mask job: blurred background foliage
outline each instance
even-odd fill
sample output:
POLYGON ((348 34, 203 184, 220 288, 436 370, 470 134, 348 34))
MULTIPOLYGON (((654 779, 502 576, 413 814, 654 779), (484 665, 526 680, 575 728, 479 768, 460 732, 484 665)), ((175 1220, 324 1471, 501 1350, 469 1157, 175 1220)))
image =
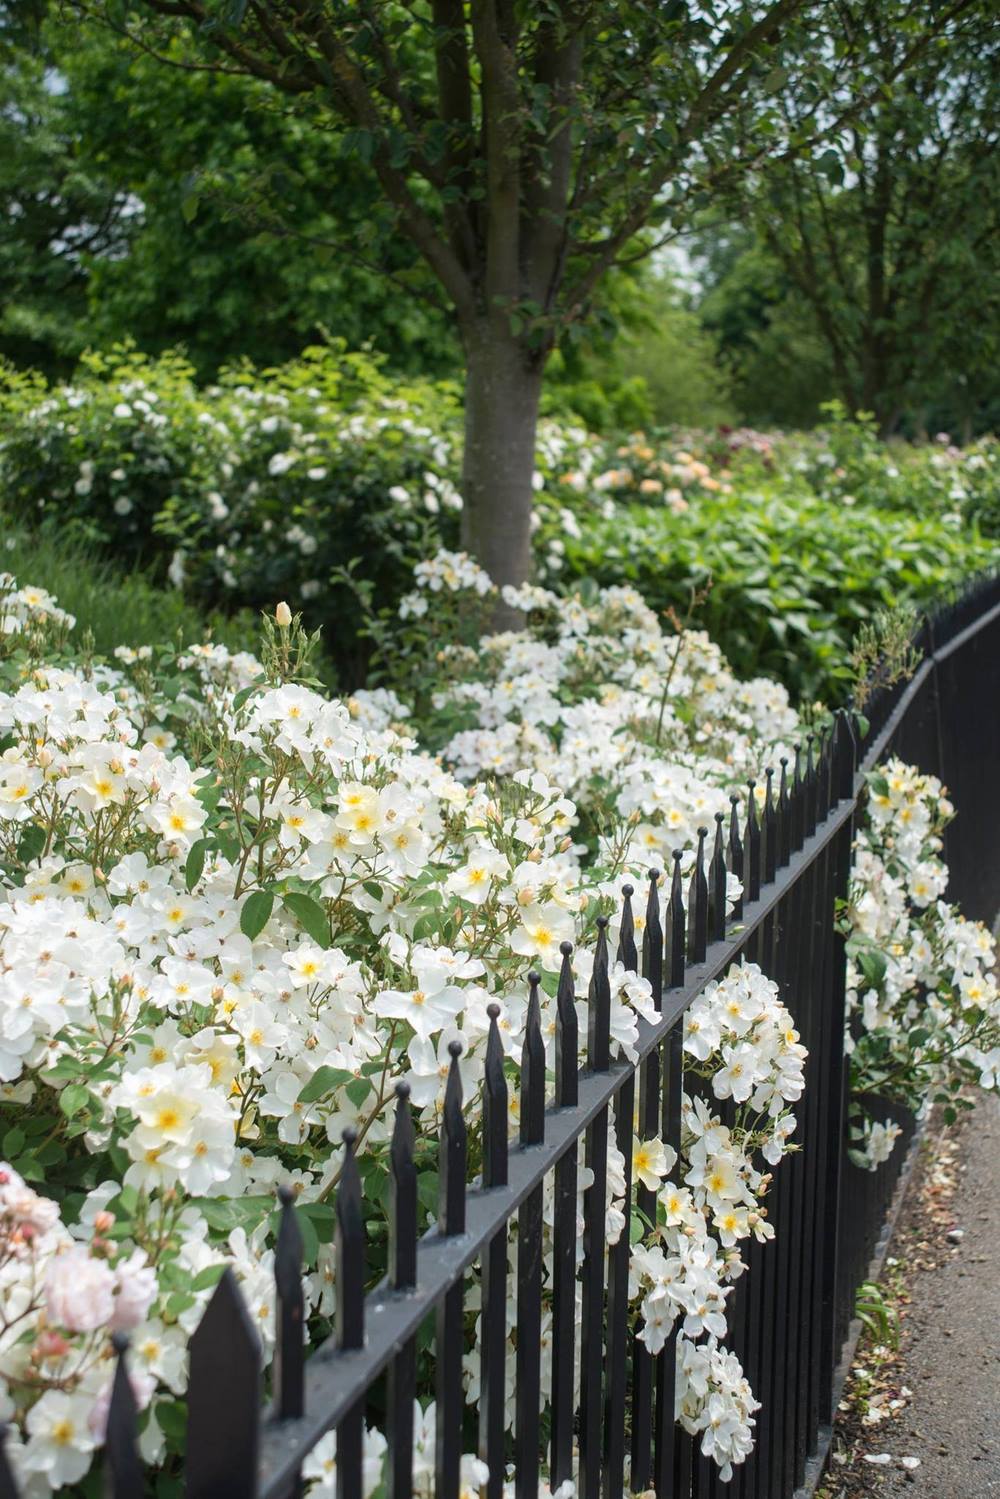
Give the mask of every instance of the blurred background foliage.
MULTIPOLYGON (((273 366, 330 337, 384 356, 391 373, 438 378, 460 370, 454 334, 428 280, 345 140, 309 125, 269 89, 249 79, 198 72, 179 51, 171 68, 137 52, 101 26, 83 27, 43 0, 0 2, 0 355, 53 377, 69 374, 84 351, 131 340, 146 353, 181 348, 203 381, 242 357, 273 366)), ((573 411, 598 431, 663 424, 809 427, 829 398, 875 413, 882 431, 920 437, 943 428, 964 439, 995 428, 1000 414, 997 333, 1000 322, 1000 154, 997 150, 1000 85, 1000 33, 984 5, 959 40, 929 50, 903 86, 877 90, 865 116, 837 148, 802 156, 731 200, 714 203, 683 241, 609 278, 590 330, 556 355, 546 386, 549 412, 573 411)), ((893 37, 871 37, 871 78, 891 67, 893 37)))

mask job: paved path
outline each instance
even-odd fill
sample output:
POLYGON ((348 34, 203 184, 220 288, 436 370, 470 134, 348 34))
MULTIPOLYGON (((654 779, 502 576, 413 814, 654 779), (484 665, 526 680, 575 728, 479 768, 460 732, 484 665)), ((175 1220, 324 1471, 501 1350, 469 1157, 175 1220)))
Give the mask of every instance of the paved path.
POLYGON ((910 1474, 897 1468, 881 1471, 872 1489, 880 1496, 897 1499, 1000 1499, 1000 1098, 984 1095, 962 1129, 960 1178, 952 1207, 956 1228, 962 1235, 956 1250, 932 1270, 917 1270, 911 1283, 912 1298, 903 1333, 903 1377, 913 1393, 909 1407, 899 1421, 873 1435, 873 1448, 920 1457, 922 1465, 910 1474))

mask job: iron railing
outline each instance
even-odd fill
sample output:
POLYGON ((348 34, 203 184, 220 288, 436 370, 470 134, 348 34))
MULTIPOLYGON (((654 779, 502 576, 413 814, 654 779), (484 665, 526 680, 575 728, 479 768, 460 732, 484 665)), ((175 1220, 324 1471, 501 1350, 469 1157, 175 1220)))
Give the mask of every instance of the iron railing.
MULTIPOLYGON (((307 1359, 303 1338, 302 1241, 290 1192, 283 1195, 275 1261, 276 1341, 271 1404, 263 1408, 260 1343, 231 1270, 224 1274, 191 1341, 184 1493, 191 1499, 288 1499, 302 1492, 301 1464, 326 1431, 337 1432, 336 1486, 339 1499, 361 1499, 365 1413, 373 1414, 388 1436, 386 1499, 411 1496, 418 1336, 432 1318, 436 1389, 435 1493, 443 1499, 459 1496, 461 1454, 474 1444, 490 1469, 484 1499, 496 1499, 511 1480, 518 1499, 535 1499, 544 1462, 552 1489, 571 1478, 581 1499, 609 1499, 650 1488, 665 1499, 789 1499, 830 1429, 834 1370, 902 1152, 897 1151, 877 1177, 848 1171, 845 1153, 845 951, 835 909, 847 893, 854 821, 869 770, 891 751, 946 777, 960 813, 947 845, 954 885, 973 914, 992 916, 1000 903, 995 748, 1000 739, 1000 580, 991 578, 939 613, 921 629, 926 655, 913 679, 876 696, 863 756, 848 712, 768 776, 760 814, 752 785, 710 837, 704 829, 686 893, 677 853, 664 905, 651 878, 639 952, 629 891, 624 903, 616 957, 650 979, 658 1014, 655 1024, 640 1020, 636 1063, 611 1062, 608 923, 599 920, 588 1009, 587 1067, 578 1068, 578 1023, 567 947, 558 989, 554 1078, 547 1078, 536 977, 532 975, 522 1063, 520 1137, 509 1141, 507 1083, 494 1010, 483 1075, 482 1178, 471 1186, 457 1054, 452 1057, 441 1121, 437 1225, 421 1235, 413 1125, 406 1085, 398 1085, 392 1144, 388 1275, 367 1294, 362 1187, 349 1131, 335 1205, 336 1334, 307 1359), (628 1173, 636 1102, 641 1133, 680 1148, 683 1014, 705 986, 745 956, 779 984, 810 1055, 795 1152, 783 1161, 767 1200, 776 1239, 743 1247, 749 1266, 730 1299, 728 1345, 738 1355, 760 1404, 754 1452, 727 1485, 674 1419, 674 1342, 654 1357, 637 1338, 628 1294, 630 1236, 604 1244, 610 1108, 628 1173), (474 1264, 481 1271, 480 1400, 474 1416, 463 1395, 464 1277, 474 1264), (552 1175, 555 1205, 550 1268, 552 1375, 542 1387, 543 1184, 552 1175), (515 1416, 511 1432, 506 1425, 508 1227, 517 1215, 515 1416), (584 1197, 584 1256, 577 1256, 577 1176, 582 1158, 594 1178, 584 1197), (726 869, 741 875, 745 898, 726 920, 726 869), (579 1396, 575 1379, 578 1280, 583 1283, 579 1396)), ((108 1491, 120 1499, 146 1493, 136 1447, 136 1415, 120 1342, 104 1459, 108 1491)), ((0 1443, 0 1499, 18 1498, 0 1443)), ((652 1195, 640 1183, 635 1204, 649 1214, 652 1195)))

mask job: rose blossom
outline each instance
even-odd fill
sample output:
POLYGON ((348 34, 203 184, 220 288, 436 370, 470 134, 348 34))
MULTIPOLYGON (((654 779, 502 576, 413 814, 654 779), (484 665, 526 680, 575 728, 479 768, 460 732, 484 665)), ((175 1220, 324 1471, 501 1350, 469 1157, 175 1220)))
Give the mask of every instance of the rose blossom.
MULTIPOLYGON (((89 1430, 95 1441, 102 1443, 105 1439, 114 1379, 108 1381, 97 1396, 88 1419, 89 1430)), ((138 1411, 145 1410, 156 1388, 156 1379, 146 1371, 139 1369, 131 1369, 128 1374, 128 1379, 138 1411)))
POLYGON ((52 1322, 73 1331, 92 1331, 107 1324, 114 1313, 115 1275, 107 1265, 91 1257, 83 1245, 73 1247, 54 1257, 49 1266, 46 1278, 47 1309, 52 1322))
POLYGON ((143 1321, 157 1292, 158 1286, 155 1270, 145 1265, 145 1254, 137 1249, 128 1260, 118 1265, 115 1271, 115 1298, 110 1324, 112 1331, 130 1331, 143 1321))

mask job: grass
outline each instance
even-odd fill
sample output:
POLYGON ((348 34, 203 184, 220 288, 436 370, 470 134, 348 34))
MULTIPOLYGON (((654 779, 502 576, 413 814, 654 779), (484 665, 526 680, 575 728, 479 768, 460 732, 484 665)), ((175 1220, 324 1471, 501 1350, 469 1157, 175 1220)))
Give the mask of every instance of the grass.
POLYGON ((117 645, 136 647, 180 640, 185 644, 209 639, 233 649, 257 650, 258 622, 248 610, 228 617, 215 611, 203 610, 174 591, 161 588, 139 572, 125 573, 97 555, 95 550, 72 535, 46 530, 32 533, 19 529, 10 529, 0 544, 0 568, 13 574, 21 585, 30 584, 47 589, 64 609, 76 616, 76 639, 91 631, 95 653, 108 657, 117 645))

